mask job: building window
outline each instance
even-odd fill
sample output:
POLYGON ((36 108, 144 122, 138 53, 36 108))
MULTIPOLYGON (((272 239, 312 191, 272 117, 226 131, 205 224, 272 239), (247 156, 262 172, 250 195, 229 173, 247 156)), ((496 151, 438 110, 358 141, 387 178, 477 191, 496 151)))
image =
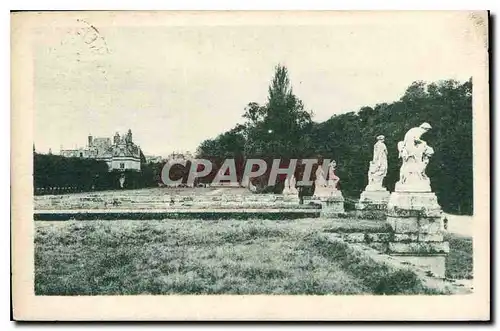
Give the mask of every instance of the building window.
POLYGON ((125 168, 125 164, 124 163, 120 163, 120 169, 124 169, 125 168))

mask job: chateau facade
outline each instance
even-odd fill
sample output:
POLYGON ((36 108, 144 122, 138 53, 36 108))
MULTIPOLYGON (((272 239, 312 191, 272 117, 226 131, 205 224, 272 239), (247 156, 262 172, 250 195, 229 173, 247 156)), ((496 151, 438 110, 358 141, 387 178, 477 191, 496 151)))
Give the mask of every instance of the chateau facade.
POLYGON ((141 170, 141 156, 143 155, 140 147, 133 142, 132 133, 130 128, 127 133, 121 136, 118 132, 113 136, 113 141, 109 138, 94 138, 89 135, 88 138, 88 142, 87 147, 68 150, 61 149, 60 155, 66 157, 92 158, 93 159, 105 161, 108 165, 109 171, 117 170, 120 171, 130 170, 140 172, 141 170))

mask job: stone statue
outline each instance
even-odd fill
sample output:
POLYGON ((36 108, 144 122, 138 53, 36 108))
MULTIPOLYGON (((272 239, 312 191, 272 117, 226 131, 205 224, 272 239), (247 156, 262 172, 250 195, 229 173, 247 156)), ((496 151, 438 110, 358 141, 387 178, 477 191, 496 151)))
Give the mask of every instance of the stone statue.
POLYGON ((401 256, 403 261, 413 263, 424 270, 429 271, 437 278, 444 278, 446 273, 446 255, 450 250, 449 243, 443 240, 443 214, 436 195, 431 189, 430 181, 425 172, 428 162, 435 151, 420 137, 432 128, 428 123, 423 123, 419 126, 412 128, 407 132, 402 141, 397 144, 399 156, 402 160, 399 180, 396 184, 395 189, 390 195, 386 210, 386 221, 394 233, 394 238, 398 236, 411 237, 402 241, 393 239, 388 244, 386 254, 401 256), (422 239, 431 235, 433 239, 422 239), (425 256, 425 262, 419 260, 425 256))
POLYGON ((337 189, 337 185, 340 179, 335 173, 336 167, 336 161, 334 160, 332 160, 329 165, 328 170, 328 187, 331 187, 335 189, 336 190, 337 189))
POLYGON ((124 186, 125 180, 126 179, 124 174, 122 174, 119 178, 120 189, 121 187, 123 190, 124 186))
POLYGON ((251 192, 255 192, 257 191, 257 187, 253 184, 251 180, 248 180, 248 188, 251 192))
POLYGON ((132 142, 132 134, 131 129, 129 129, 125 137, 125 141, 127 144, 131 144, 132 142))
POLYGON ((321 213, 322 217, 330 217, 335 216, 344 212, 344 199, 341 191, 337 187, 337 183, 339 182, 339 178, 335 175, 336 165, 336 161, 334 160, 330 162, 326 158, 320 166, 319 164, 315 173, 316 177, 312 199, 314 203, 321 204, 321 213), (325 169, 328 176, 325 180, 325 169))
POLYGON ((284 189, 282 193, 283 194, 287 195, 291 195, 298 194, 298 191, 296 187, 296 180, 294 175, 290 176, 292 177, 287 176, 284 183, 284 189))
POLYGON ((317 188, 322 187, 326 187, 327 183, 325 177, 325 176, 322 164, 321 166, 318 166, 318 167, 315 174, 316 174, 315 187, 317 188))
POLYGON ((296 187, 296 180, 295 175, 292 175, 290 179, 290 190, 292 194, 298 194, 298 189, 296 187))
POLYGON ((384 143, 385 138, 383 135, 379 135, 373 149, 373 158, 369 165, 368 178, 368 184, 365 190, 371 190, 369 191, 380 190, 384 190, 383 185, 383 180, 387 174, 388 163, 387 162, 387 154, 388 154, 386 145, 384 143))
POLYGON ((407 132, 403 140, 398 143, 399 156, 403 162, 400 171, 400 178, 396 185, 396 191, 421 192, 431 192, 430 181, 425 172, 429 159, 434 154, 434 150, 424 141, 420 139, 422 135, 431 129, 430 123, 423 123, 418 127, 414 127, 407 132))
POLYGON ((384 143, 385 138, 383 135, 379 135, 373 149, 373 158, 369 165, 368 174, 368 184, 365 189, 361 194, 358 202, 355 206, 357 215, 361 217, 367 216, 380 218, 384 218, 387 209, 387 205, 390 195, 389 191, 383 186, 383 181, 387 173, 388 166, 387 157, 388 153, 386 145, 384 143))
POLYGON ((120 136, 118 132, 116 132, 114 136, 113 141, 115 145, 120 143, 120 136))
POLYGON ((290 178, 287 176, 284 183, 284 190, 283 188, 282 194, 286 195, 291 193, 290 190, 290 178))

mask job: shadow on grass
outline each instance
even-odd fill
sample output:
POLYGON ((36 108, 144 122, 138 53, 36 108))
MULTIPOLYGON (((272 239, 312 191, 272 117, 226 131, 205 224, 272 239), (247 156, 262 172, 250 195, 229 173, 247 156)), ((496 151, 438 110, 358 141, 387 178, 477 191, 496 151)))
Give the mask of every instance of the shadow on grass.
POLYGON ((329 260, 340 264, 343 269, 355 277, 360 279, 363 284, 374 294, 440 294, 445 294, 429 288, 425 287, 415 273, 409 270, 396 269, 388 265, 376 262, 368 256, 349 247, 347 243, 333 242, 329 241, 325 238, 317 237, 311 238, 311 244, 318 252, 329 260))
POLYGON ((333 220, 332 224, 324 228, 324 232, 331 233, 379 233, 392 232, 392 229, 390 225, 384 221, 376 220, 359 219, 354 217, 348 217, 348 219, 340 220, 341 219, 333 220))

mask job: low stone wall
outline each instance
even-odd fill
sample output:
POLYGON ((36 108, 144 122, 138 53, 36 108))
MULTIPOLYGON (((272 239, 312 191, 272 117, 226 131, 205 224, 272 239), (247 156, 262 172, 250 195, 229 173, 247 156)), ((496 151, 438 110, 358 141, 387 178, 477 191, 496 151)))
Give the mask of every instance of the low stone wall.
MULTIPOLYGON (((105 196, 94 194, 80 195, 48 196, 35 197, 35 210, 87 209, 115 209, 119 208, 142 209, 157 209, 187 207, 208 208, 276 208, 283 208, 287 207, 300 206, 298 198, 293 196, 271 194, 261 195, 234 195, 230 194, 218 195, 193 195, 189 196, 171 195, 139 195, 135 196, 125 195, 113 195, 105 196)), ((319 208, 311 206, 310 208, 319 208)))
POLYGON ((363 243, 367 244, 376 243, 382 243, 386 244, 385 248, 389 251, 393 246, 400 244, 405 246, 407 254, 417 253, 422 254, 426 253, 429 254, 447 254, 450 248, 442 242, 442 234, 432 240, 434 238, 426 238, 425 246, 423 248, 421 242, 416 242, 416 238, 408 237, 401 237, 401 234, 391 232, 377 233, 353 232, 345 233, 339 232, 329 234, 334 238, 340 239, 346 242, 353 243, 363 243))
POLYGON ((280 219, 313 218, 321 217, 321 205, 311 204, 301 206, 297 197, 290 195, 266 194, 229 194, 225 192, 212 191, 207 194, 190 195, 162 194, 120 194, 89 194, 35 197, 35 220, 54 220, 135 219, 139 220, 158 219, 181 219, 188 218, 211 219, 240 219, 257 218, 280 219))

